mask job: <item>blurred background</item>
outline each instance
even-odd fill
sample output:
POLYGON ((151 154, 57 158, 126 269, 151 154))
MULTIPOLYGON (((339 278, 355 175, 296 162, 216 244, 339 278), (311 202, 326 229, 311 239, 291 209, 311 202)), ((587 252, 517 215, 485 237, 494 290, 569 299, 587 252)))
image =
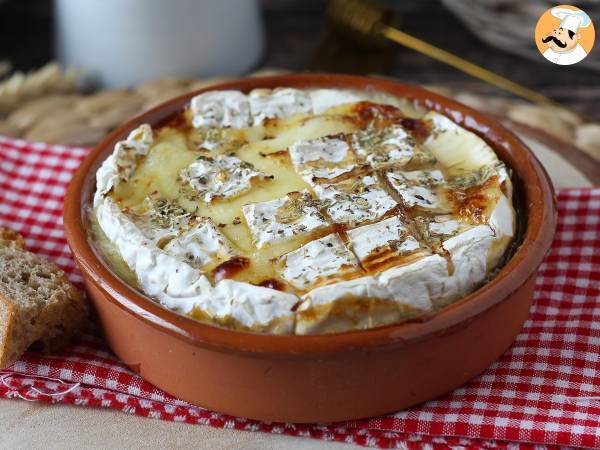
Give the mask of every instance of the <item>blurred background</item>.
MULTIPOLYGON (((372 2, 383 11, 386 22, 409 34, 448 51, 564 104, 571 111, 556 111, 551 108, 534 105, 406 47, 349 30, 330 19, 332 3, 343 9, 344 2, 321 0, 169 0, 0 0, 0 135, 77 145, 91 145, 129 116, 179 94, 217 81, 243 76, 295 71, 320 71, 378 75, 425 86, 507 120, 508 124, 536 129, 531 136, 558 139, 561 146, 584 154, 583 158, 600 158, 600 49, 593 50, 583 63, 572 66, 556 66, 547 61, 536 51, 532 33, 541 13, 559 3, 542 0, 429 0, 372 2)), ((598 25, 600 2, 590 0, 571 3, 584 9, 598 25)))

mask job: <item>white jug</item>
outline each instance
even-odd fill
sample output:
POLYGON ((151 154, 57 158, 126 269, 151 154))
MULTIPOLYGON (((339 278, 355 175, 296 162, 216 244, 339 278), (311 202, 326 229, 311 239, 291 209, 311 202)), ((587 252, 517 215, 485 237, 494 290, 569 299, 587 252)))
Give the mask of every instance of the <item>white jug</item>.
POLYGON ((258 61, 262 54, 264 39, 259 8, 256 0, 55 0, 56 36, 56 50, 59 60, 64 66, 85 69, 97 82, 106 87, 128 87, 145 80, 169 75, 194 76, 236 75, 251 69, 258 61))

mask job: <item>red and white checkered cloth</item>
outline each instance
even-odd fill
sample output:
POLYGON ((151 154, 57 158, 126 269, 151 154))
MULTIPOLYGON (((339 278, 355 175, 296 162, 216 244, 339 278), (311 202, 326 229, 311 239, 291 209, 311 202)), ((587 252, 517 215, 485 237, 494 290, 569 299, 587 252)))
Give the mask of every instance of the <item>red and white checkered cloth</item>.
MULTIPOLYGON (((133 373, 113 355, 95 328, 90 328, 73 347, 60 354, 48 357, 27 353, 9 369, 0 372, 0 397, 115 408, 125 412, 158 419, 341 441, 382 448, 431 446, 506 447, 518 442, 522 448, 538 444, 600 448, 600 189, 572 189, 559 192, 559 215, 558 230, 552 249, 538 273, 535 301, 528 320, 513 346, 483 374, 465 386, 437 400, 388 416, 331 425, 304 425, 261 422, 228 416, 190 405, 163 392, 133 373)), ((82 289, 82 279, 75 266, 64 238, 62 222, 62 200, 71 176, 87 153, 86 149, 11 140, 0 137, 0 226, 9 227, 24 234, 29 249, 54 261, 65 270, 76 285, 82 289)))

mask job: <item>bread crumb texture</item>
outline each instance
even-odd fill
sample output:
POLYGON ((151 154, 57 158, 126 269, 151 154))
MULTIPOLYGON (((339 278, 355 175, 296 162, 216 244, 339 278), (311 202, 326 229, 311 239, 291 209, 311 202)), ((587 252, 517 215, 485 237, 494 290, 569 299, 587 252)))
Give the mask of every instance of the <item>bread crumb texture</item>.
POLYGON ((16 360, 31 346, 44 352, 54 351, 70 341, 72 337, 83 329, 87 318, 87 311, 81 293, 68 281, 64 272, 55 265, 36 255, 25 250, 23 237, 12 231, 0 228, 0 368, 8 366, 16 360))

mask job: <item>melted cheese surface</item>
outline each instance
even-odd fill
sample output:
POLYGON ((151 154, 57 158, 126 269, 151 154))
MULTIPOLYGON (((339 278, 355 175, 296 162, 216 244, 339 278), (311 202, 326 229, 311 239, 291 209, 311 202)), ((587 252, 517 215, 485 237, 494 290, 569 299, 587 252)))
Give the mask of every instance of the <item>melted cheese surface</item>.
MULTIPOLYGON (((154 130, 151 142, 124 141, 119 148, 131 146, 131 158, 114 169, 119 176, 96 196, 112 200, 122 212, 160 251, 195 269, 217 290, 224 280, 241 282, 236 288, 260 286, 297 297, 297 304, 289 310, 289 326, 253 325, 252 313, 243 319, 219 316, 196 304, 188 314, 225 326, 271 332, 320 333, 378 326, 412 317, 428 308, 449 303, 480 285, 498 264, 514 234, 514 212, 511 199, 512 188, 504 166, 490 147, 480 138, 437 113, 416 110, 404 101, 365 93, 332 90, 306 91, 285 88, 272 91, 261 90, 247 96, 235 91, 211 92, 194 98, 182 117, 154 130), (404 283, 420 283, 422 290, 406 290, 404 283), (429 273, 418 276, 420 266, 429 273), (343 100, 334 101, 336 91, 343 100)), ((122 251, 111 241, 97 215, 92 215, 94 237, 108 262, 124 280, 143 290, 140 263, 125 263, 122 251)))

